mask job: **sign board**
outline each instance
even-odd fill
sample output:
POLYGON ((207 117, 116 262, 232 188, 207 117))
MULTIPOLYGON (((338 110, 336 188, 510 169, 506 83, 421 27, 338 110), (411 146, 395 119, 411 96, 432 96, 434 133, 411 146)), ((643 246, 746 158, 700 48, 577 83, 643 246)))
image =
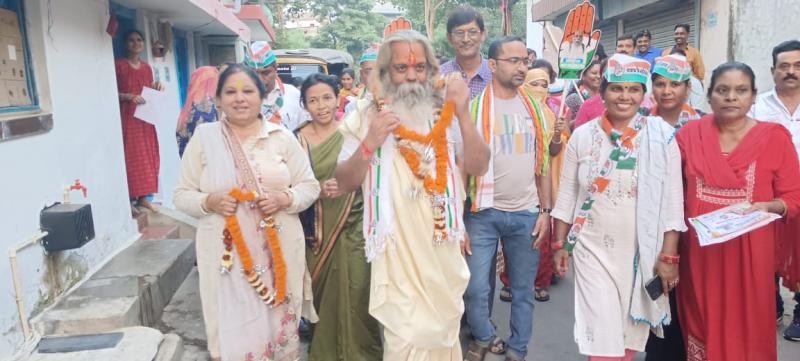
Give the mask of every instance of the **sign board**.
POLYGON ((588 65, 591 61, 594 55, 601 36, 601 30, 593 30, 594 22, 595 7, 587 1, 584 1, 569 12, 564 29, 562 39, 559 48, 559 78, 564 79, 579 79, 581 73, 588 65))

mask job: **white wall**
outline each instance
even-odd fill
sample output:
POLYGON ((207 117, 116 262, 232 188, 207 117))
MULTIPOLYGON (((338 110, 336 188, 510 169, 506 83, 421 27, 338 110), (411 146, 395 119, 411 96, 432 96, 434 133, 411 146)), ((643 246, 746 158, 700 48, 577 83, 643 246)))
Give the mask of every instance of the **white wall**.
MULTIPOLYGON (((49 84, 49 94, 52 104, 54 128, 48 133, 0 143, 0 200, 0 221, 2 233, 0 237, 0 254, 5 255, 7 249, 37 231, 39 212, 43 206, 61 200, 63 187, 79 177, 89 189, 89 198, 85 200, 73 192, 73 202, 91 202, 97 238, 80 249, 63 252, 49 263, 38 246, 22 252, 19 257, 25 303, 30 313, 39 304, 72 285, 137 236, 136 224, 130 218, 111 38, 105 31, 107 19, 106 1, 88 0, 56 1, 26 0, 28 35, 34 53, 35 73, 39 84, 49 84), (47 278, 48 270, 60 276, 60 286, 47 278), (48 31, 48 3, 53 23, 48 31)), ((22 337, 16 313, 8 259, 2 256, 0 263, 0 343, 0 358, 12 353, 21 345, 22 337)))
POLYGON ((760 91, 765 91, 774 87, 770 69, 772 65, 772 59, 771 54, 773 47, 784 41, 794 39, 800 39, 800 25, 796 22, 800 15, 800 2, 796 0, 735 0, 732 44, 732 48, 735 60, 746 63, 752 67, 756 75, 757 86, 760 91))
POLYGON ((543 29, 543 22, 533 22, 531 10, 534 0, 527 0, 526 9, 526 27, 527 31, 526 38, 527 47, 536 51, 539 58, 542 57, 543 51, 543 45, 544 43, 543 38, 544 34, 543 29))

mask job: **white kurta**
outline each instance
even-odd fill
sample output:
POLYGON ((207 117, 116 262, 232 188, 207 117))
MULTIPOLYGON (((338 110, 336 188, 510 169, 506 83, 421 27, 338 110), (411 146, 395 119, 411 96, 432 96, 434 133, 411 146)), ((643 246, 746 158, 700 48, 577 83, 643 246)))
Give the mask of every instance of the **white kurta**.
MULTIPOLYGON (((638 174, 639 170, 638 164, 634 170, 613 170, 608 188, 597 197, 573 251, 575 270, 575 319, 574 336, 581 354, 596 356, 621 357, 627 349, 644 351, 650 328, 647 323, 635 322, 630 315, 638 244, 636 219, 638 174)), ((571 224, 587 195, 587 190, 601 166, 608 158, 614 147, 596 119, 575 130, 567 146, 556 205, 552 216, 571 224)), ((681 202, 674 202, 675 206, 668 206, 664 215, 669 229, 682 221, 681 202)), ((677 145, 673 143, 675 156, 668 157, 668 169, 681 166, 677 145)), ((669 185, 665 192, 682 192, 680 181, 669 185)), ((638 153, 642 137, 641 133, 634 141, 638 153)))
MULTIPOLYGON (((373 260, 371 267, 370 302, 369 311, 384 327, 384 361, 458 361, 463 359, 459 340, 460 322, 464 310, 463 297, 469 278, 469 270, 460 250, 458 242, 449 242, 439 245, 434 244, 433 232, 434 228, 432 207, 428 197, 409 197, 409 190, 419 183, 402 157, 396 156, 388 167, 393 167, 390 196, 393 208, 394 224, 393 238, 395 242, 373 260)), ((345 119, 340 129, 346 138, 338 162, 346 161, 356 152, 367 131, 366 103, 360 103, 357 110, 345 119)), ((460 135, 455 118, 448 133, 452 151, 460 153, 460 135)), ((453 201, 463 202, 464 194, 459 169, 453 169, 457 190, 453 201)), ((375 191, 365 186, 361 190, 367 195, 375 191)), ((414 129, 424 133, 428 129, 414 129)))

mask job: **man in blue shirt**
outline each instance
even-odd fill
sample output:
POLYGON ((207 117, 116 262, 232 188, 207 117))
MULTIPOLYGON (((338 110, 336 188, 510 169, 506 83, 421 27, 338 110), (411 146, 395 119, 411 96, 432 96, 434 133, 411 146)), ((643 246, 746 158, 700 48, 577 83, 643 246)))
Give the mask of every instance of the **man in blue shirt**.
POLYGON ((445 75, 456 72, 460 73, 462 78, 467 82, 470 90, 470 100, 479 94, 492 80, 492 74, 489 68, 487 59, 482 56, 480 51, 481 45, 486 40, 486 35, 483 18, 477 11, 470 7, 465 6, 454 9, 449 15, 446 26, 448 43, 453 47, 456 58, 441 65, 440 74, 445 75))
POLYGON ((643 30, 637 34, 635 38, 635 42, 637 50, 634 55, 636 57, 640 59, 646 60, 651 63, 651 67, 654 67, 656 57, 660 57, 662 54, 662 49, 650 46, 652 37, 650 30, 643 30))

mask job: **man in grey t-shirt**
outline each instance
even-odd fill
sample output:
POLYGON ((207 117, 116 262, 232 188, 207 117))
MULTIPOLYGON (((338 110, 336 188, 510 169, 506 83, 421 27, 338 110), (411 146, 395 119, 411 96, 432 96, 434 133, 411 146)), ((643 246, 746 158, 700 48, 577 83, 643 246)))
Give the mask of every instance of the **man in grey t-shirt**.
POLYGON ((539 110, 543 106, 520 88, 524 81, 529 63, 526 46, 518 37, 506 37, 494 41, 489 48, 489 66, 492 72, 492 83, 473 100, 473 117, 477 122, 479 132, 489 143, 492 156, 487 174, 468 183, 475 186, 470 191, 471 211, 465 213, 465 221, 471 250, 466 257, 471 276, 465 295, 465 312, 475 340, 469 345, 467 360, 482 359, 486 352, 506 353, 506 360, 524 360, 532 334, 533 300, 533 285, 539 262, 538 244, 547 238, 550 224, 549 213, 551 206, 551 182, 547 172, 549 155, 547 148, 549 136, 545 119, 539 110), (489 318, 488 303, 491 296, 490 276, 500 238, 507 259, 506 266, 512 288, 511 323, 512 333, 507 345, 497 336, 489 318))

